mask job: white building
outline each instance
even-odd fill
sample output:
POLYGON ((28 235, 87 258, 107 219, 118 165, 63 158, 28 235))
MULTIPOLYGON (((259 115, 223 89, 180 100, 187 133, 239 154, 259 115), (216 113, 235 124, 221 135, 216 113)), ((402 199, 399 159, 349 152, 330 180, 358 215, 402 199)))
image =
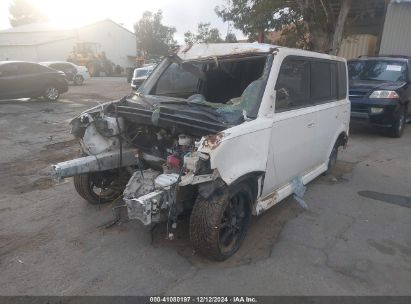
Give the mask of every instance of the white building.
POLYGON ((107 59, 124 68, 134 66, 136 55, 136 35, 122 26, 109 19, 108 19, 77 28, 58 28, 48 23, 41 23, 21 26, 0 31, 0 61, 7 60, 18 60, 39 62, 42 61, 55 61, 53 60, 65 61, 76 46, 87 44, 93 46, 98 53, 105 53, 107 59))

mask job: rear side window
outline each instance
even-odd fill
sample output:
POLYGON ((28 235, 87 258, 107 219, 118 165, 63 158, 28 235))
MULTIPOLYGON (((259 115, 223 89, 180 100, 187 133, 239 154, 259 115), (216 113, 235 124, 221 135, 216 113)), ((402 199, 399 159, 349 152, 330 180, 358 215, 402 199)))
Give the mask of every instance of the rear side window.
POLYGON ((42 72, 44 72, 47 68, 44 67, 40 65, 32 63, 20 63, 18 64, 19 68, 19 74, 23 74, 21 75, 28 74, 34 74, 42 72))
POLYGON ((280 112, 293 109, 311 106, 317 104, 335 101, 335 100, 346 98, 347 90, 346 64, 342 62, 312 58, 295 57, 286 58, 281 66, 276 86, 276 112, 280 112))
POLYGON ((335 100, 337 99, 337 77, 336 64, 331 61, 311 61, 311 99, 313 103, 325 102, 335 100))
POLYGON ((310 63, 308 60, 294 59, 286 59, 281 66, 276 86, 276 112, 280 112, 292 109, 309 106, 310 102, 310 63))
POLYGON ((330 75, 331 77, 331 64, 324 62, 319 62, 315 61, 311 63, 311 98, 315 101, 319 101, 331 98, 331 85, 332 81, 330 75))

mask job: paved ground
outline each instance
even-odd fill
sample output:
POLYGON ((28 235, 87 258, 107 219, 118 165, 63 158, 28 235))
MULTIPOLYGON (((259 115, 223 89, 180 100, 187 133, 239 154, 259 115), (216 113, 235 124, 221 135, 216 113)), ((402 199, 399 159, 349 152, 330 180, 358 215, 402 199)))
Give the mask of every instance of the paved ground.
POLYGON ((49 165, 77 155, 78 147, 69 134, 68 120, 84 109, 103 101, 117 98, 129 93, 129 87, 123 78, 98 78, 81 87, 71 87, 58 103, 17 100, 0 102, 0 253, 0 295, 144 295, 163 294, 184 295, 188 294, 317 295, 411 295, 411 125, 406 131, 402 139, 384 138, 371 129, 360 127, 353 128, 348 148, 340 154, 340 160, 332 176, 318 178, 309 185, 305 200, 309 206, 309 211, 302 210, 293 199, 288 199, 255 220, 242 248, 234 258, 222 263, 211 263, 194 255, 188 242, 186 223, 182 223, 178 228, 177 241, 167 241, 162 226, 151 234, 136 222, 124 222, 109 229, 101 226, 112 219, 111 205, 89 206, 77 195, 70 180, 57 184, 50 182, 49 165))

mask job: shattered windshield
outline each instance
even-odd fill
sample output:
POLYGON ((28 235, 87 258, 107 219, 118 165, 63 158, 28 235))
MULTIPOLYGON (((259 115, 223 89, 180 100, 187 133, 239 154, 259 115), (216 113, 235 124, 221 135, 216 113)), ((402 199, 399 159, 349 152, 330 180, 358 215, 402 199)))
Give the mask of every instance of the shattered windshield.
POLYGON ((349 77, 350 80, 364 80, 387 81, 394 82, 406 80, 406 66, 405 62, 398 61, 378 60, 356 60, 348 63, 348 67, 349 77))
POLYGON ((224 111, 245 110, 250 117, 255 117, 261 100, 269 70, 266 66, 271 66, 271 55, 260 55, 221 59, 214 58, 206 61, 178 62, 168 59, 170 61, 159 76, 152 87, 141 92, 145 95, 161 96, 178 99, 183 99, 191 104, 199 104, 224 111))

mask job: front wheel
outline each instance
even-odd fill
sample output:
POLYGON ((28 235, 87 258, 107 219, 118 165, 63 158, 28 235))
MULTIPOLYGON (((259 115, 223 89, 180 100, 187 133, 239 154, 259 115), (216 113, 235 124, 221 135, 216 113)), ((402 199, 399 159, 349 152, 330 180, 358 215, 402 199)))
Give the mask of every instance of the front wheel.
POLYGON ((107 172, 98 172, 94 173, 88 173, 74 176, 73 179, 75 188, 79 195, 91 204, 102 204, 106 203, 111 202, 117 198, 122 194, 122 190, 114 188, 116 176, 107 172))
POLYGON ((190 219, 190 240, 196 252, 208 258, 219 261, 225 260, 233 255, 239 248, 247 232, 250 223, 252 210, 252 193, 249 186, 244 182, 233 187, 226 193, 213 194, 210 198, 206 199, 199 197, 194 205, 190 219))
POLYGON ((48 86, 44 91, 43 96, 47 101, 52 101, 50 102, 56 101, 59 97, 59 93, 60 95, 58 88, 54 86, 48 86))
POLYGON ((399 113, 396 117, 394 122, 392 126, 388 131, 388 135, 391 137, 396 138, 400 138, 402 135, 403 134, 406 122, 406 109, 403 108, 405 107, 402 107, 399 112, 399 113))

